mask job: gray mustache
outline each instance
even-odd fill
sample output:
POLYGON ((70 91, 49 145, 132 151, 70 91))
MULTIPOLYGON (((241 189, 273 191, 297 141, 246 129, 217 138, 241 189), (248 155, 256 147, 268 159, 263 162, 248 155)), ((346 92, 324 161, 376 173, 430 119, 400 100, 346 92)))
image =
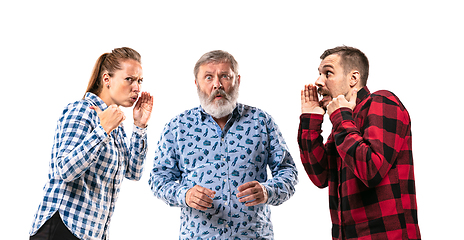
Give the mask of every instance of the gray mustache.
POLYGON ((209 97, 209 101, 212 101, 217 95, 221 95, 223 97, 227 100, 229 100, 229 95, 222 89, 218 89, 216 90, 215 90, 211 93, 209 97))

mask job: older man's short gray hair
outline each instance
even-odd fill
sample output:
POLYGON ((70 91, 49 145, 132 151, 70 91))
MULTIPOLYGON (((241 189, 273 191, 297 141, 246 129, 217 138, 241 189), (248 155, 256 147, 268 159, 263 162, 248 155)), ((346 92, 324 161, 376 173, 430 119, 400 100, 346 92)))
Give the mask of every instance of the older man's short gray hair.
POLYGON ((195 65, 194 70, 195 79, 197 79, 197 75, 199 71, 200 66, 211 63, 230 63, 230 65, 231 69, 234 73, 236 77, 238 74, 238 64, 234 57, 229 53, 225 51, 219 50, 215 50, 206 53, 199 59, 195 65))

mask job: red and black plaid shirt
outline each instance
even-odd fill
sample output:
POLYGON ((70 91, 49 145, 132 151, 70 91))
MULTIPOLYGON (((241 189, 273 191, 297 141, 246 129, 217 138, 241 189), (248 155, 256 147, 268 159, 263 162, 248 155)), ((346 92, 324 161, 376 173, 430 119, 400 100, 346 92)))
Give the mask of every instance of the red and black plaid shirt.
POLYGON ((420 239, 420 233, 418 225, 411 137, 411 124, 409 114, 401 102, 393 93, 386 91, 379 91, 372 94, 366 86, 358 92, 357 104, 353 111, 348 108, 341 108, 330 114, 330 119, 333 125, 332 131, 325 144, 321 135, 321 127, 323 120, 323 115, 313 114, 301 114, 298 137, 301 159, 307 173, 314 184, 321 188, 329 187, 329 203, 332 222, 332 239, 420 239))

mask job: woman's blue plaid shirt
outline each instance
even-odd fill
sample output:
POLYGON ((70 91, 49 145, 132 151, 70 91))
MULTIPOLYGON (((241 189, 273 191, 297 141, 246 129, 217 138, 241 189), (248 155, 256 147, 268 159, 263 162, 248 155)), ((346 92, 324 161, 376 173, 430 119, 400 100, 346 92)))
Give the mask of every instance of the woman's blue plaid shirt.
POLYGON ((124 177, 134 180, 140 180, 143 169, 143 165, 147 150, 147 141, 146 129, 142 129, 134 125, 129 148, 125 142, 127 137, 122 124, 108 135, 99 123, 99 119, 96 112, 88 107, 92 105, 104 110, 108 107, 100 98, 92 93, 87 93, 83 99, 70 104, 65 108, 57 124, 49 169, 48 180, 44 187, 44 196, 35 215, 30 235, 34 235, 42 225, 58 210, 64 223, 74 235, 82 239, 108 239, 108 227, 120 189, 121 184, 124 177))

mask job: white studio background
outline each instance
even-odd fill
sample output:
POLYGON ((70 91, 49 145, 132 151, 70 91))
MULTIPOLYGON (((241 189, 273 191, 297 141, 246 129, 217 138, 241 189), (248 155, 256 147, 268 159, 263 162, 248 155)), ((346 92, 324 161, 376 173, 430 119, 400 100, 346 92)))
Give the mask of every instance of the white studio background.
MULTIPOLYGON (((318 76, 319 57, 325 49, 341 45, 355 46, 365 52, 371 64, 368 86, 372 92, 381 89, 391 90, 401 99, 411 114, 419 222, 423 239, 456 239, 461 233, 463 209, 461 203, 463 157, 460 139, 463 134, 460 110, 462 106, 464 42, 462 4, 457 1, 300 1, 80 1, 73 3, 66 1, 2 1, 0 18, 1 50, 0 67, 2 104, 0 122, 1 143, 0 206, 1 210, 0 229, 3 239, 27 239, 33 216, 42 197, 42 188, 47 178, 49 161, 56 122, 64 106, 82 97, 96 59, 103 53, 118 47, 128 46, 141 53, 144 72, 143 89, 155 96, 155 106, 149 125, 149 150, 143 178, 138 183, 126 180, 123 184, 110 229, 111 239, 178 239, 179 209, 170 207, 154 197, 147 183, 156 145, 165 123, 180 112, 199 105, 194 83, 193 68, 199 57, 207 51, 219 49, 229 51, 238 60, 242 78, 239 101, 263 109, 272 115, 281 129, 299 170, 299 182, 295 196, 282 205, 271 209, 276 239, 331 239, 327 189, 319 189, 310 182, 300 161, 297 138, 300 110, 300 91, 305 84, 314 82, 318 76)), ((132 129, 132 109, 126 109, 125 127, 129 136, 132 129)), ((331 125, 326 117, 323 134, 330 133, 331 125)))

